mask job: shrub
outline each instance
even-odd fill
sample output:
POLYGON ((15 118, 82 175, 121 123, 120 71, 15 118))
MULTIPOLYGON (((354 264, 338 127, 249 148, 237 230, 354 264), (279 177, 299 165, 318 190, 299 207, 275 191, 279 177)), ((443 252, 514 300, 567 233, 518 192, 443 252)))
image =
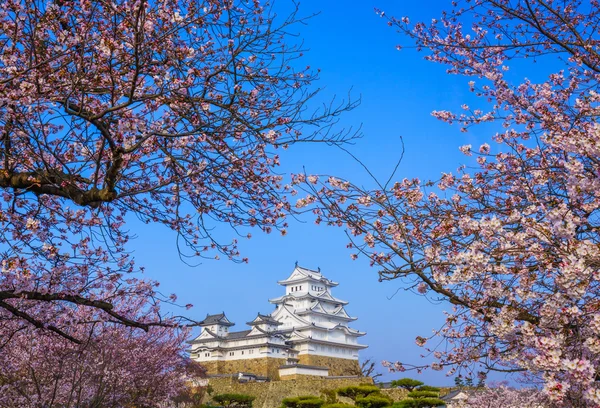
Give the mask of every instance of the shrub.
POLYGON ((334 403, 330 404, 327 404, 322 406, 321 408, 351 408, 355 407, 354 405, 342 403, 334 403))
POLYGON ((252 408, 252 403, 255 398, 256 397, 248 395, 242 394, 219 394, 212 397, 214 401, 223 406, 231 408, 235 407, 244 408, 252 408))
POLYGON ((358 386, 350 386, 341 388, 337 390, 337 395, 350 398, 356 401, 357 398, 364 398, 372 394, 379 394, 380 392, 379 387, 372 385, 362 385, 358 386))
POLYGON ((428 391, 423 391, 419 390, 417 391, 413 391, 409 392, 407 396, 410 398, 418 399, 421 398, 435 398, 439 397, 439 393, 438 392, 428 391))
POLYGON ((283 399, 281 407, 284 408, 321 408, 325 402, 321 399, 315 396, 301 396, 288 398, 283 399))
POLYGON ((363 408, 379 408, 384 407, 391 406, 393 402, 389 397, 375 394, 372 394, 368 396, 363 398, 356 398, 356 406, 363 408))
POLYGON ((393 404, 391 408, 418 408, 435 407, 444 406, 447 404, 440 399, 436 398, 423 398, 419 399, 406 399, 393 404))
POLYGON ((417 391, 428 391, 435 392, 439 393, 441 390, 440 388, 427 385, 424 385, 417 388, 417 391))
POLYGON ((312 398, 314 399, 308 399, 299 401, 297 407, 298 408, 321 408, 323 404, 324 406, 324 402, 322 399, 316 398, 312 398))
POLYGON ((411 391, 417 387, 423 385, 424 383, 420 381, 414 379, 408 378, 404 378, 396 380, 395 380, 390 383, 394 387, 398 387, 406 389, 409 391, 411 391))

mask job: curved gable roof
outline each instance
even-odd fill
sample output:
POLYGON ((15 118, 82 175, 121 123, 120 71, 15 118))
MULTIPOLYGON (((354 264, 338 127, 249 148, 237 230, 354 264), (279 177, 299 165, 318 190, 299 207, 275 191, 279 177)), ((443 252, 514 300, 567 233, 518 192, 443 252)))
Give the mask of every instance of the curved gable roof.
POLYGON ((338 286, 338 283, 330 280, 326 278, 321 274, 320 269, 315 271, 307 268, 296 265, 293 271, 288 278, 277 282, 281 285, 286 285, 307 280, 311 280, 322 283, 330 287, 338 286))
POLYGON ((214 324, 225 326, 231 326, 235 325, 235 324, 227 319, 224 312, 221 312, 223 313, 210 315, 208 313, 204 320, 200 321, 198 324, 199 326, 203 326, 216 325, 214 324))

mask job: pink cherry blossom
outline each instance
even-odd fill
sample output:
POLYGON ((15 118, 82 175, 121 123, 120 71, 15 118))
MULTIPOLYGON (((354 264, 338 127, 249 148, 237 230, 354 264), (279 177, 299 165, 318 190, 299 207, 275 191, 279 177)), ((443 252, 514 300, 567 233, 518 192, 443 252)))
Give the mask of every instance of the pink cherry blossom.
POLYGON ((355 103, 328 108, 309 117, 303 115, 315 74, 308 68, 297 69, 289 62, 300 57, 301 51, 289 33, 290 26, 297 22, 294 11, 288 18, 275 18, 257 2, 213 0, 200 4, 191 0, 92 2, 9 0, 0 3, 0 189, 0 237, 2 272, 0 276, 0 321, 18 318, 23 324, 57 333, 73 341, 84 341, 69 334, 70 325, 83 323, 74 312, 79 308, 97 308, 94 318, 148 330, 153 325, 168 322, 159 315, 162 298, 155 290, 156 284, 134 275, 140 270, 126 248, 131 236, 125 221, 133 216, 146 223, 157 223, 175 231, 182 257, 225 257, 242 263, 236 240, 217 242, 211 231, 219 223, 237 228, 254 227, 267 231, 287 229, 285 217, 293 209, 286 199, 276 149, 301 141, 338 143, 352 137, 302 133, 305 124, 324 125, 355 103), (140 299, 154 299, 150 312, 144 316, 131 314, 140 299))
MULTIPOLYGON (((33 400, 16 406, 125 406, 145 406, 152 393, 127 403, 91 403, 89 394, 82 395, 82 402, 48 402, 50 382, 34 392, 35 380, 23 374, 32 357, 38 375, 57 375, 57 384, 67 381, 57 367, 41 368, 45 360, 74 370, 74 380, 87 381, 86 365, 103 358, 102 352, 119 352, 118 345, 135 348, 131 356, 117 359, 104 378, 112 384, 111 399, 119 381, 124 390, 149 377, 127 377, 129 370, 155 367, 150 353, 168 353, 153 375, 165 375, 165 385, 172 384, 175 375, 165 371, 181 350, 182 338, 175 329, 190 322, 184 317, 167 315, 161 310, 162 302, 175 302, 157 292, 158 283, 143 279, 127 245, 135 234, 126 223, 133 218, 173 230, 182 257, 226 258, 242 263, 248 260, 238 252, 236 239, 214 238, 215 226, 229 226, 236 235, 246 228, 286 232, 286 217, 292 210, 280 175, 278 150, 302 141, 341 143, 355 135, 330 136, 329 132, 305 133, 304 128, 329 129, 340 113, 355 106, 354 101, 315 112, 305 107, 316 91, 312 85, 318 73, 295 63, 302 53, 290 27, 298 22, 295 9, 289 16, 277 15, 259 2, 220 0, 111 1, 105 2, 76 1, 8 0, 0 2, 0 361, 1 395, 29 394, 33 400), (81 358, 82 368, 70 356, 88 351, 91 343, 99 350, 81 358), (25 383, 4 381, 17 373, 25 383), (113 350, 105 348, 113 332, 115 337, 113 350), (27 338, 35 348, 27 349, 27 338)), ((60 401, 69 393, 60 389, 60 401)))
POLYGON ((482 122, 495 129, 476 151, 469 144, 460 148, 464 154, 478 156, 476 160, 465 158, 472 170, 464 166, 454 173, 443 173, 438 181, 403 180, 396 175, 370 189, 337 177, 335 184, 325 182, 330 176, 322 176, 319 186, 304 185, 307 194, 315 198, 323 224, 347 228, 354 252, 365 256, 378 271, 380 281, 396 279, 426 296, 445 299, 452 305, 443 327, 434 333, 443 339, 437 364, 451 370, 519 372, 527 379, 541 383, 547 396, 558 406, 599 407, 600 341, 598 326, 600 310, 600 226, 600 133, 598 122, 600 75, 599 35, 597 30, 600 8, 598 1, 559 1, 458 0, 437 20, 412 24, 403 18, 386 17, 390 25, 417 46, 429 61, 445 65, 448 73, 469 77, 468 89, 479 99, 469 101, 469 108, 458 105, 453 111, 433 111, 434 117, 467 130, 482 122), (540 79, 540 67, 548 72, 540 79), (490 142, 498 145, 491 154, 490 142), (366 207, 363 196, 372 198, 366 207))

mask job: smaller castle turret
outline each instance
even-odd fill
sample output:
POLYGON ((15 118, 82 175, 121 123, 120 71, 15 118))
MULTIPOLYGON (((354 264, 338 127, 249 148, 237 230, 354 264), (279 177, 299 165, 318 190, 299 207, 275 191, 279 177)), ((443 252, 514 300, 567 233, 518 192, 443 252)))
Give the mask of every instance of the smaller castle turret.
POLYGON ((206 318, 202 321, 197 324, 202 328, 201 334, 205 332, 210 332, 215 335, 219 337, 224 337, 228 336, 229 332, 229 327, 236 325, 227 319, 224 312, 223 313, 211 315, 207 314, 206 318))

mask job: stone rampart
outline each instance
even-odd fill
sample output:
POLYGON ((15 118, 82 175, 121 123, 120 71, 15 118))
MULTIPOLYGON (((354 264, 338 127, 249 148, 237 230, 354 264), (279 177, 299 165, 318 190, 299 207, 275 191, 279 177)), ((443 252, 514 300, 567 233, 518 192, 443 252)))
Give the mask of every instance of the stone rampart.
POLYGON ((330 357, 317 355, 303 354, 298 356, 299 364, 302 364, 316 366, 329 367, 329 376, 346 376, 361 375, 361 370, 358 361, 359 360, 330 357))
MULTIPOLYGON (((209 384, 212 389, 211 394, 214 395, 225 393, 237 393, 251 395, 256 397, 253 404, 253 408, 279 408, 283 399, 289 397, 293 397, 305 395, 311 395, 320 396, 322 390, 333 390, 342 387, 365 384, 373 384, 372 378, 366 377, 344 378, 330 378, 326 377, 312 378, 302 376, 298 378, 286 381, 256 382, 241 383, 235 378, 209 378, 209 384)), ((208 396, 205 402, 210 402, 210 397, 208 396)))
POLYGON ((279 378, 278 368, 286 363, 286 359, 282 358, 276 358, 264 357, 266 358, 244 359, 225 361, 204 362, 200 363, 206 368, 209 375, 216 374, 233 374, 241 372, 250 373, 262 376, 266 376, 273 380, 278 380, 279 378))

